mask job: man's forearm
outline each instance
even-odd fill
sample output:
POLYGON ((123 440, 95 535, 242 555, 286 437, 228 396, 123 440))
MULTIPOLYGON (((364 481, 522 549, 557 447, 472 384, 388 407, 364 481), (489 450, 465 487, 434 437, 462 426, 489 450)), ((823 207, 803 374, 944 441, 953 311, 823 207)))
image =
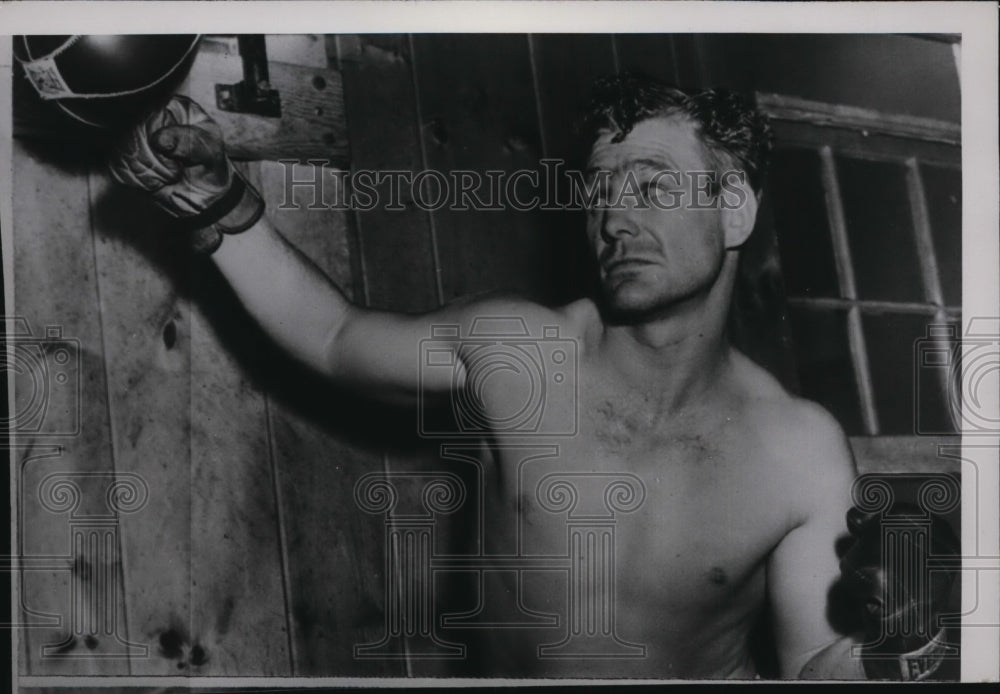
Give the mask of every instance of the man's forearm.
POLYGON ((266 218, 262 218, 250 230, 228 237, 211 256, 247 310, 275 342, 304 363, 323 373, 330 374, 329 347, 332 339, 352 309, 351 305, 326 274, 282 237, 266 218))

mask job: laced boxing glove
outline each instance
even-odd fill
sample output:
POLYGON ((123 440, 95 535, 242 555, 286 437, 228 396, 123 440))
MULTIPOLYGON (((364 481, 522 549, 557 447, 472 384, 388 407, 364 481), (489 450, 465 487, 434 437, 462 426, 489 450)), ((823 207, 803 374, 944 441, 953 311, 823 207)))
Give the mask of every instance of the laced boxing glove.
POLYGON ((222 244, 223 234, 235 234, 250 228, 260 219, 266 205, 257 190, 245 180, 226 155, 222 133, 217 123, 195 102, 187 97, 175 95, 163 108, 153 113, 128 133, 115 149, 109 161, 109 171, 117 182, 149 192, 156 203, 192 232, 192 243, 197 253, 212 253, 222 244))
POLYGON ((842 581, 848 593, 863 614, 865 636, 861 651, 864 670, 868 679, 919 680, 958 677, 952 671, 957 663, 955 648, 947 642, 947 630, 939 625, 939 617, 944 610, 957 572, 954 568, 929 570, 927 558, 959 557, 961 545, 946 521, 911 504, 896 504, 887 514, 867 515, 853 507, 847 514, 848 527, 855 541, 841 560, 842 581))

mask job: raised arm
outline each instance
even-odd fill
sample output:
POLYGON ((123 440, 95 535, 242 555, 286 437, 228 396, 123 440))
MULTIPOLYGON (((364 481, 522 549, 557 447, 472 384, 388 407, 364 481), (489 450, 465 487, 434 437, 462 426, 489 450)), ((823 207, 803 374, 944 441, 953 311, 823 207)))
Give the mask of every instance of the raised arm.
POLYGON ((299 360, 321 372, 330 372, 329 347, 354 309, 332 281, 310 260, 283 238, 266 218, 262 218, 247 231, 230 237, 212 254, 212 258, 250 314, 280 346, 299 360))
POLYGON ((436 363, 451 363, 451 368, 421 369, 421 345, 433 337, 434 325, 458 326, 456 336, 464 334, 479 315, 518 315, 529 324, 547 321, 547 309, 520 300, 465 302, 422 315, 405 315, 367 310, 351 305, 332 281, 310 260, 285 240, 263 215, 264 204, 258 193, 240 176, 226 155, 220 127, 194 102, 183 97, 176 97, 129 133, 109 162, 111 173, 120 182, 147 191, 157 203, 190 229, 196 251, 209 255, 232 286, 243 305, 271 337, 290 354, 323 375, 344 384, 361 386, 375 398, 395 401, 413 399, 420 391, 443 392, 464 386, 465 375, 459 339, 434 342, 436 363))
POLYGON ((286 240, 264 217, 246 232, 226 238, 212 258, 249 312, 273 339, 289 353, 318 372, 342 384, 362 386, 367 393, 383 400, 406 401, 416 396, 419 389, 442 392, 464 385, 464 370, 458 352, 458 342, 444 343, 443 348, 453 348, 454 370, 420 369, 421 344, 431 338, 435 324, 467 325, 477 306, 468 303, 453 305, 431 313, 410 315, 368 310, 351 304, 330 279, 308 258, 286 240))

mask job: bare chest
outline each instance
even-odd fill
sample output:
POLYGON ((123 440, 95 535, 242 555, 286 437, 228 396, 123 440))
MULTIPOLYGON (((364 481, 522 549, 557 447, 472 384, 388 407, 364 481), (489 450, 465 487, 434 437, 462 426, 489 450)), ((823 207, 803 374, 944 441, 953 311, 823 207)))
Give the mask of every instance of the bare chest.
POLYGON ((614 562, 620 599, 643 610, 655 603, 670 610, 695 611, 715 608, 722 602, 761 594, 763 560, 787 530, 779 483, 767 477, 769 467, 754 432, 746 430, 736 410, 668 417, 654 393, 603 387, 598 380, 578 389, 578 430, 571 436, 537 437, 538 448, 505 446, 506 438, 498 447, 499 464, 494 482, 496 527, 513 528, 501 542, 507 551, 536 556, 569 556, 574 549, 566 543, 591 541, 608 543, 608 558, 614 562))

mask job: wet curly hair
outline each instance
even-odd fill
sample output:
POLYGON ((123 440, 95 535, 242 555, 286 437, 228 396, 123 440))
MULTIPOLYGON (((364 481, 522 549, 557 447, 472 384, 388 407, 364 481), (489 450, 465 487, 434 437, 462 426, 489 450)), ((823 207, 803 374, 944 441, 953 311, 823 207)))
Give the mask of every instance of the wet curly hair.
POLYGON ((624 72, 601 78, 594 82, 590 104, 584 119, 587 142, 592 144, 602 132, 616 132, 611 141, 620 143, 639 122, 655 117, 681 115, 693 122, 704 146, 710 163, 720 172, 726 168, 735 168, 746 172, 747 180, 756 194, 760 195, 773 143, 773 134, 765 116, 758 112, 748 100, 739 94, 725 89, 711 89, 695 92, 687 92, 638 72, 624 72))

